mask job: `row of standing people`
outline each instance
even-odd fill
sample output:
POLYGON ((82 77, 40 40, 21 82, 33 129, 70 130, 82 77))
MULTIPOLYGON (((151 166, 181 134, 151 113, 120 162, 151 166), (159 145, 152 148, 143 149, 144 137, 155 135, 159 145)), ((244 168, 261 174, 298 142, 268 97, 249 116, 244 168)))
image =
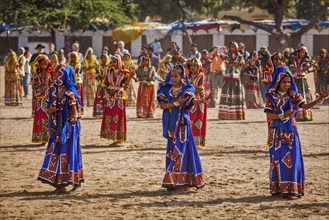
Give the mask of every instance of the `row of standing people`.
MULTIPOLYGON (((49 117, 49 137, 46 153, 43 164, 38 176, 39 180, 52 185, 56 187, 55 192, 62 192, 66 190, 66 186, 73 185, 73 191, 80 187, 84 180, 83 173, 80 143, 80 132, 79 111, 82 103, 79 92, 73 67, 69 65, 60 65, 54 70, 49 67, 46 71, 53 71, 53 83, 48 89, 49 96, 43 100, 46 112, 49 117)), ((163 182, 163 186, 170 191, 180 189, 187 187, 195 187, 200 188, 204 186, 204 176, 199 156, 189 123, 189 111, 193 105, 199 105, 209 100, 211 96, 200 98, 195 97, 195 88, 190 82, 183 65, 175 65, 172 70, 167 76, 165 81, 161 84, 158 93, 158 99, 161 109, 164 109, 163 120, 163 135, 168 139, 166 165, 167 168, 163 182)), ((115 142, 126 141, 126 125, 125 104, 127 96, 126 91, 129 80, 134 76, 123 68, 121 56, 115 54, 111 60, 112 65, 108 72, 103 82, 103 87, 106 92, 106 103, 103 115, 101 133, 101 137, 111 139, 115 142)), ((49 59, 44 56, 40 62, 43 69, 43 60, 49 59)), ((195 66, 201 67, 196 59, 195 66)))
MULTIPOLYGON (((308 109, 321 102, 328 93, 324 91, 316 101, 306 103, 302 95, 298 93, 298 89, 289 68, 285 66, 280 66, 275 69, 272 81, 267 90, 266 106, 265 111, 267 115, 269 126, 269 138, 268 142, 270 155, 270 191, 272 195, 280 195, 287 197, 304 195, 304 188, 305 174, 298 133, 296 126, 296 114, 299 107, 308 109)), ((191 127, 190 122, 190 111, 192 107, 205 102, 210 99, 211 95, 200 99, 195 96, 195 88, 190 82, 189 76, 182 65, 177 64, 173 67, 164 82, 160 84, 157 96, 160 106, 163 111, 163 135, 167 140, 166 170, 162 185, 169 191, 176 190, 184 190, 189 187, 202 188, 205 184, 205 177, 191 127)), ((50 119, 52 136, 49 140, 45 158, 38 179, 55 186, 57 192, 66 191, 65 187, 70 184, 74 186, 72 190, 76 190, 84 182, 79 137, 80 127, 78 110, 81 103, 78 88, 75 82, 73 67, 65 66, 55 71, 55 83, 50 90, 47 113, 51 115, 50 119)), ((108 114, 104 112, 105 121, 109 130, 114 136, 121 137, 116 135, 116 131, 125 132, 122 128, 115 130, 112 125, 124 125, 125 115, 119 115, 124 112, 125 105, 124 90, 131 75, 126 73, 123 69, 119 67, 120 61, 119 55, 113 63, 113 69, 108 72, 108 84, 107 88, 109 106, 113 109, 108 114), (110 116, 111 112, 115 114, 110 116)))
MULTIPOLYGON (((164 181, 164 186, 171 189, 180 186, 191 186, 202 187, 204 183, 204 175, 202 171, 201 163, 195 147, 194 135, 189 124, 190 117, 193 118, 190 110, 193 105, 197 106, 205 101, 203 89, 204 83, 191 85, 190 80, 198 82, 193 76, 204 77, 200 73, 202 69, 198 59, 194 59, 187 66, 191 73, 191 80, 185 72, 185 67, 176 63, 172 69, 171 74, 167 74, 165 82, 161 84, 158 93, 158 99, 160 103, 160 107, 164 110, 163 118, 164 136, 168 139, 167 150, 167 170, 164 181), (199 92, 203 98, 195 98, 195 89, 200 89, 199 92), (193 165, 197 170, 185 170, 193 165), (189 155, 194 154, 193 160, 188 156, 184 157, 185 154, 189 155), (191 146, 186 147, 187 142, 191 142, 191 146), (187 181, 180 182, 183 178, 187 181), (185 152, 187 150, 192 152, 185 152)), ((126 96, 125 91, 133 75, 124 69, 121 60, 121 56, 113 56, 112 67, 108 72, 102 87, 106 89, 106 105, 103 115, 101 134, 105 132, 105 136, 115 141, 126 141, 126 128, 125 105, 126 96)), ((293 115, 287 109, 287 116, 285 112, 278 114, 274 114, 283 109, 277 106, 279 103, 274 103, 275 97, 266 99, 267 108, 273 116, 268 115, 270 121, 277 120, 291 120, 286 118, 293 115)), ((53 74, 47 74, 55 71, 51 67, 51 62, 45 57, 40 57, 38 69, 40 69, 43 76, 50 76, 53 74)), ((297 170, 291 170, 291 157, 295 152, 286 152, 285 157, 280 160, 276 158, 277 150, 272 155, 270 150, 273 160, 271 165, 275 166, 282 161, 290 169, 289 172, 295 172, 297 170)), ((298 93, 298 88, 293 85, 296 106, 302 107, 306 110, 315 105, 316 102, 306 105, 303 95, 298 93)), ((80 126, 75 126, 78 117, 79 102, 73 100, 71 105, 76 107, 71 114, 63 112, 62 117, 66 115, 73 115, 70 121, 75 128, 80 126)), ((54 140, 58 143, 63 142, 70 136, 64 126, 54 140)), ((272 123, 269 127, 269 131, 278 133, 280 137, 286 133, 284 129, 290 129, 289 132, 295 132, 289 128, 284 128, 280 127, 276 128, 276 123, 272 123)), ((278 139, 273 142, 279 146, 283 144, 293 145, 298 143, 286 135, 288 138, 278 139)), ((299 177, 298 183, 304 179, 303 173, 301 153, 294 164, 298 166, 299 177)), ((234 86, 234 80, 240 75, 232 69, 229 73, 231 81, 227 81, 234 86)), ((278 87, 277 73, 268 88, 269 94, 274 85, 278 87)), ((294 193, 296 188, 299 196, 301 191, 299 185, 288 185, 289 190, 294 193)), ((46 97, 40 96, 41 101, 40 104, 41 108, 47 109, 46 97)), ((273 187, 281 193, 286 191, 279 184, 275 183, 273 187)), ((49 140, 47 152, 53 152, 53 146, 49 140)), ((274 172, 272 178, 280 179, 281 173, 274 172)), ((288 72, 290 74, 290 69, 283 69, 279 74, 288 72)), ((230 49, 236 49, 236 43, 230 46, 230 49)), ((75 97, 80 97, 76 84, 77 94, 75 97)), ((293 96, 290 91, 287 100, 293 96)), ((57 78, 57 88, 59 81, 64 81, 57 78)), ((278 94, 277 87, 273 94, 278 94)), ((290 84, 294 81, 290 76, 290 84)), ((54 92, 50 92, 49 97, 51 97, 54 92)), ((48 105, 53 102, 48 99, 48 105)), ((241 62, 242 58, 235 58, 241 62)), ((51 113, 48 107, 47 114, 51 113)), ((292 127, 296 127, 292 121, 292 127)), ((47 170, 43 173, 49 174, 47 170)), ((78 76, 73 77, 78 80, 78 76)), ((319 97, 323 99, 323 94, 319 97)), ((68 121, 64 119, 64 124, 68 121)), ((283 170, 282 173, 288 172, 283 170)))
MULTIPOLYGON (((218 46, 209 55, 212 62, 210 68, 206 63, 199 65, 204 73, 200 84, 208 90, 222 87, 218 117, 222 119, 244 119, 244 97, 249 108, 262 108, 265 97, 260 97, 260 92, 267 88, 272 79, 275 67, 281 65, 288 65, 292 70, 301 94, 309 103, 311 98, 306 78, 307 71, 313 64, 308 56, 306 46, 300 46, 294 55, 284 50, 284 55, 277 53, 270 54, 264 46, 258 53, 254 51, 245 62, 236 42, 230 42, 228 53, 220 54, 218 46), (245 96, 244 96, 241 84, 244 84, 245 96), (214 71, 218 67, 223 68, 219 71, 214 71), (210 73, 206 74, 209 67, 210 73), (240 71, 244 72, 240 77, 240 71)), ((173 65, 180 64, 189 65, 176 47, 161 60, 157 74, 149 59, 144 56, 137 69, 132 62, 129 52, 125 48, 120 56, 123 60, 122 65, 125 70, 135 75, 130 78, 140 82, 137 98, 132 81, 127 86, 128 92, 127 105, 136 105, 137 117, 154 117, 155 107, 154 98, 155 90, 154 85, 156 80, 163 81, 173 65)), ((87 49, 81 65, 81 54, 75 51, 70 54, 67 63, 75 69, 77 83, 82 101, 81 115, 84 111, 84 105, 93 106, 93 116, 98 117, 103 117, 103 112, 106 105, 105 93, 103 82, 108 71, 111 66, 111 59, 106 53, 102 55, 100 60, 98 61, 91 48, 87 49)), ((36 114, 32 138, 33 142, 47 142, 47 128, 46 117, 42 105, 42 97, 46 97, 45 90, 51 82, 51 72, 60 63, 56 54, 51 54, 50 59, 43 59, 43 53, 36 56, 42 59, 34 58, 32 63, 33 79, 33 115, 36 114), (40 68, 43 61, 45 68, 40 68), (48 71, 45 75, 42 71, 48 71)), ((17 98, 22 92, 20 85, 20 75, 25 71, 11 75, 11 68, 22 67, 24 49, 20 48, 18 65, 13 65, 16 58, 13 51, 9 52, 6 62, 6 103, 21 105, 21 99, 17 98), (10 101, 10 97, 16 101, 10 101)), ((315 63, 319 63, 321 70, 316 84, 323 88, 327 87, 328 81, 326 66, 328 62, 328 55, 324 49, 315 63)), ((312 111, 299 109, 298 120, 312 120, 312 111)), ((206 120, 194 120, 195 126, 201 128, 198 130, 205 130, 200 124, 206 125, 206 120)), ((215 97, 211 100, 210 107, 214 104, 215 97)), ((35 49, 43 48, 39 44, 35 49)), ((204 134, 200 139, 205 139, 204 134)))

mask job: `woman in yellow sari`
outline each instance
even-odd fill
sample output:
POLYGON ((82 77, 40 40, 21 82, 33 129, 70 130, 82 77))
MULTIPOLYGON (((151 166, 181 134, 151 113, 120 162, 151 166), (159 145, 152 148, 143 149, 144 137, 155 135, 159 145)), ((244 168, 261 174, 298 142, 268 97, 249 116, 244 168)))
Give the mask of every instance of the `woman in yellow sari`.
POLYGON ((20 81, 19 66, 16 53, 12 50, 8 50, 8 55, 5 59, 5 105, 8 106, 17 106, 22 105, 22 87, 20 81))
POLYGON ((93 106, 95 96, 96 88, 96 81, 95 77, 96 75, 96 71, 98 64, 96 56, 93 54, 93 50, 90 46, 86 51, 82 64, 82 69, 84 73, 83 87, 83 91, 86 99, 86 103, 87 107, 93 106))
MULTIPOLYGON (((128 98, 127 103, 126 101, 127 106, 135 106, 136 104, 137 97, 136 94, 133 81, 131 80, 130 79, 129 84, 127 90, 128 98)), ((125 53, 124 51, 123 62, 124 68, 134 75, 135 75, 135 72, 136 68, 133 63, 131 59, 131 56, 129 52, 127 50, 125 53)))

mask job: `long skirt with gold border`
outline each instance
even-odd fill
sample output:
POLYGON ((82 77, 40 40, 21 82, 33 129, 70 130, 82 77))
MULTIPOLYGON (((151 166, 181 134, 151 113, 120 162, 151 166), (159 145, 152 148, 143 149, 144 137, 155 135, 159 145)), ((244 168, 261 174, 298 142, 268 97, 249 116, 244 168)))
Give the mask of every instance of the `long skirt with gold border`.
POLYGON ((38 180, 56 187, 60 186, 75 185, 80 185, 84 180, 81 149, 80 142, 80 121, 77 121, 76 124, 69 123, 70 135, 67 141, 63 144, 59 142, 56 142, 56 138, 50 138, 47 147, 43 164, 38 176, 38 180))
POLYGON ((104 109, 106 104, 105 91, 103 87, 99 86, 98 85, 97 90, 95 96, 93 110, 93 117, 100 118, 104 117, 103 116, 104 109))
POLYGON ((155 90, 154 85, 149 85, 142 83, 140 83, 138 90, 137 103, 136 107, 137 115, 138 118, 154 118, 155 116, 155 90))
MULTIPOLYGON (((191 109, 189 111, 190 119, 191 123, 192 131, 196 145, 199 146, 205 146, 206 137, 207 117, 207 103, 201 103, 197 105, 193 105, 191 109)), ((197 99, 200 99, 201 97, 199 93, 197 93, 196 96, 197 99)))
POLYGON ((7 74, 7 78, 5 80, 6 84, 5 89, 5 105, 8 106, 19 106, 23 104, 22 99, 22 88, 19 76, 18 76, 11 74, 7 74))
POLYGON ((84 77, 83 85, 84 89, 85 103, 84 104, 88 107, 92 107, 94 103, 95 94, 96 90, 96 81, 93 75, 87 74, 85 74, 84 77))
POLYGON ((269 128, 269 140, 272 140, 269 142, 270 168, 270 194, 279 194, 292 193, 296 195, 304 195, 304 191, 305 173, 300 141, 298 133, 297 128, 294 128, 293 132, 289 133, 285 133, 282 129, 278 128, 269 128))
POLYGON ((226 77, 224 75, 223 85, 221 93, 218 115, 219 120, 220 119, 233 120, 238 120, 245 119, 245 114, 244 99, 243 92, 241 84, 240 79, 235 79, 234 80, 232 76, 226 77))
POLYGON ((48 130, 48 116, 46 113, 47 103, 44 98, 36 98, 35 103, 35 107, 33 127, 32 136, 32 142, 35 143, 47 143, 49 137, 48 130))
POLYGON ((115 142, 126 142, 127 140, 127 132, 126 111, 126 100, 122 99, 107 99, 106 104, 104 111, 101 127, 101 135, 100 133, 101 138, 112 140, 115 142))
POLYGON ((202 188, 205 184, 205 177, 202 168, 200 157, 195 143, 190 125, 188 123, 184 124, 181 124, 180 128, 177 133, 175 138, 169 138, 167 143, 166 162, 166 172, 163 180, 162 187, 172 189, 172 188, 187 187, 191 187, 202 188))
POLYGON ((247 79, 244 85, 245 92, 245 96, 246 106, 248 109, 253 109, 264 108, 264 106, 260 90, 260 87, 258 83, 258 79, 257 78, 255 79, 247 79))

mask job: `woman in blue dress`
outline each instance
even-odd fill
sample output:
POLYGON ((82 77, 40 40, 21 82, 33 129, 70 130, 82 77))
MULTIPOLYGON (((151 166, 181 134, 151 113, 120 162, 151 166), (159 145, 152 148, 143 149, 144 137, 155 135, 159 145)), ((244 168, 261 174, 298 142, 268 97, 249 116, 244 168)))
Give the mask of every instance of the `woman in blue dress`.
POLYGON ((209 100, 213 93, 209 94, 205 99, 196 100, 194 94, 194 87, 189 82, 188 77, 183 66, 177 64, 167 76, 165 82, 160 84, 157 97, 160 104, 160 108, 163 109, 162 123, 163 125, 163 135, 167 140, 166 167, 166 171, 162 185, 165 188, 169 191, 173 190, 182 189, 184 190, 188 187, 194 187, 199 188, 203 187, 205 183, 205 179, 200 159, 192 133, 188 111, 193 106, 209 100))
POLYGON ((75 80, 74 69, 70 66, 61 66, 55 71, 54 78, 55 82, 50 89, 47 114, 49 115, 49 132, 50 138, 48 142, 47 148, 43 164, 38 176, 38 179, 57 188, 54 192, 65 192, 68 185, 73 185, 72 191, 76 190, 84 180, 83 175, 82 160, 80 142, 80 124, 78 112, 81 106, 81 100, 75 80))
POLYGON ((270 193, 273 195, 280 195, 283 197, 287 197, 300 196, 304 195, 304 190, 305 174, 300 140, 296 125, 296 119, 298 108, 308 109, 323 101, 324 97, 328 96, 326 91, 320 92, 319 98, 312 102, 306 103, 302 95, 298 93, 298 90, 289 68, 285 66, 280 66, 275 69, 273 80, 267 89, 265 113, 267 114, 268 128, 268 142, 270 158, 270 193))

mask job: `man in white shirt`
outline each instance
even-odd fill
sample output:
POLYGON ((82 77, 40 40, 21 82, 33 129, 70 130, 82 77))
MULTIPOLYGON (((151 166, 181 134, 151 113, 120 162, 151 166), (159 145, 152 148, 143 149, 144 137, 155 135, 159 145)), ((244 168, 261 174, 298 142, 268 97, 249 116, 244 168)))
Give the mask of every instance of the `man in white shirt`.
POLYGON ((31 54, 29 51, 29 47, 24 47, 25 51, 24 54, 26 61, 25 65, 24 66, 24 70, 25 74, 23 78, 23 83, 22 83, 23 85, 24 95, 23 97, 27 98, 29 94, 28 89, 28 81, 29 77, 31 74, 31 68, 29 63, 32 55, 31 54))
POLYGON ((128 50, 124 48, 125 44, 123 41, 119 41, 117 44, 118 47, 115 53, 115 55, 120 55, 121 57, 122 59, 124 55, 124 54, 128 52, 129 54, 129 51, 128 50))
POLYGON ((161 59, 161 52, 163 52, 160 41, 157 40, 159 39, 155 39, 153 43, 152 42, 150 46, 154 49, 153 50, 154 54, 160 59, 161 59))
POLYGON ((197 48, 197 44, 195 43, 194 42, 191 46, 191 52, 187 55, 187 59, 189 60, 195 58, 200 60, 201 58, 201 54, 198 50, 197 48))

